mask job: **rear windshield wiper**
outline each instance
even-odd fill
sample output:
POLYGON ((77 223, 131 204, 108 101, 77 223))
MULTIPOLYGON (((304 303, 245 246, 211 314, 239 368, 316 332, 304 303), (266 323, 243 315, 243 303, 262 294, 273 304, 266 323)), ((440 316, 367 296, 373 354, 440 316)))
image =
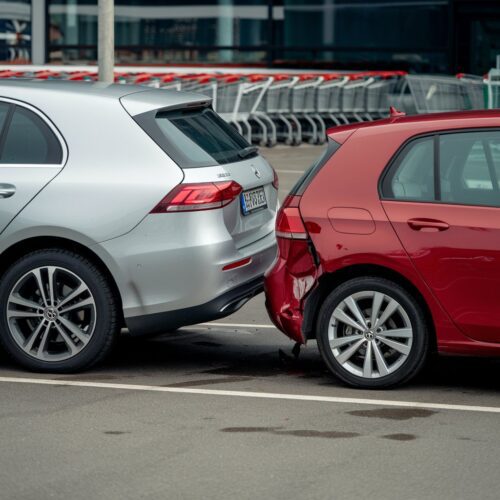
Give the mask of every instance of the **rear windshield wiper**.
POLYGON ((243 149, 239 151, 238 152, 238 156, 241 158, 245 158, 254 154, 258 152, 258 148, 255 146, 248 146, 243 149))

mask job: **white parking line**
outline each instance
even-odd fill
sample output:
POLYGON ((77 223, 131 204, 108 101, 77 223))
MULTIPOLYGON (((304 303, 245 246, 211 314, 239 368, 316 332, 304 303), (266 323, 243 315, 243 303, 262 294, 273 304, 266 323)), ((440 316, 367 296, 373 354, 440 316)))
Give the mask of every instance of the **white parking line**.
POLYGON ((212 322, 208 323, 202 323, 198 325, 209 326, 229 327, 242 328, 246 328, 267 329, 275 329, 277 328, 273 325, 265 324, 251 324, 229 323, 225 323, 212 322))
POLYGON ((300 174, 300 175, 304 173, 304 171, 296 170, 295 170, 277 169, 275 170, 279 173, 281 173, 290 174, 288 173, 296 174, 300 174))
POLYGON ((208 389, 168 387, 145 385, 138 385, 107 383, 87 381, 75 381, 29 378, 0 377, 0 383, 12 383, 57 386, 68 386, 90 388, 125 390, 135 391, 172 393, 250 398, 316 402, 346 404, 380 406, 407 408, 418 408, 486 413, 500 413, 500 407, 449 404, 418 402, 342 397, 332 397, 312 395, 285 394, 261 392, 215 390, 208 389))

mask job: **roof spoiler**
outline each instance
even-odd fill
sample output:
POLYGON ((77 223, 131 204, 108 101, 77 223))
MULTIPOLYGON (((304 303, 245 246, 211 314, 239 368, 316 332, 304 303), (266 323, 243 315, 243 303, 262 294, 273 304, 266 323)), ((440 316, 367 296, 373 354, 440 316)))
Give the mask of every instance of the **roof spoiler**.
POLYGON ((211 103, 212 99, 202 94, 173 91, 157 89, 153 89, 147 91, 137 92, 126 95, 120 98, 121 104, 130 115, 134 116, 155 110, 162 111, 191 107, 208 107, 211 103))

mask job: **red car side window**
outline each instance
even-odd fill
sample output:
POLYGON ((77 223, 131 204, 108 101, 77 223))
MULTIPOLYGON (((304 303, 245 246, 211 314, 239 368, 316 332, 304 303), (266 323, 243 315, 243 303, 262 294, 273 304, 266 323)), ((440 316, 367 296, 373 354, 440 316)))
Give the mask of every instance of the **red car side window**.
POLYGON ((434 137, 425 137, 411 142, 405 146, 398 156, 389 173, 384 180, 383 185, 383 193, 384 197, 390 199, 414 201, 435 201, 434 180, 434 137))

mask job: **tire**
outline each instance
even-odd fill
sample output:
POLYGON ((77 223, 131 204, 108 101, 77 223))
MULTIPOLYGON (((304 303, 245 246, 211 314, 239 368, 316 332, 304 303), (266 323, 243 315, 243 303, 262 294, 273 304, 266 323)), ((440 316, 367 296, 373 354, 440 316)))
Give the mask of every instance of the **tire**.
POLYGON ((409 381, 420 371, 427 357, 429 341, 429 333, 424 314, 420 306, 406 290, 394 282, 379 277, 360 277, 348 281, 335 288, 326 298, 319 311, 316 335, 319 350, 324 361, 332 373, 344 383, 353 387, 370 389, 394 387, 409 381), (374 310, 379 313, 375 315, 375 328, 372 323, 374 310), (364 326, 360 321, 359 315, 364 322, 364 326), (356 328, 356 324, 364 329, 356 328))
POLYGON ((13 359, 28 370, 40 372, 67 373, 85 370, 102 360, 110 351, 119 332, 119 304, 105 275, 88 259, 70 251, 61 249, 43 249, 28 254, 17 261, 5 272, 0 281, 0 342, 13 359))

